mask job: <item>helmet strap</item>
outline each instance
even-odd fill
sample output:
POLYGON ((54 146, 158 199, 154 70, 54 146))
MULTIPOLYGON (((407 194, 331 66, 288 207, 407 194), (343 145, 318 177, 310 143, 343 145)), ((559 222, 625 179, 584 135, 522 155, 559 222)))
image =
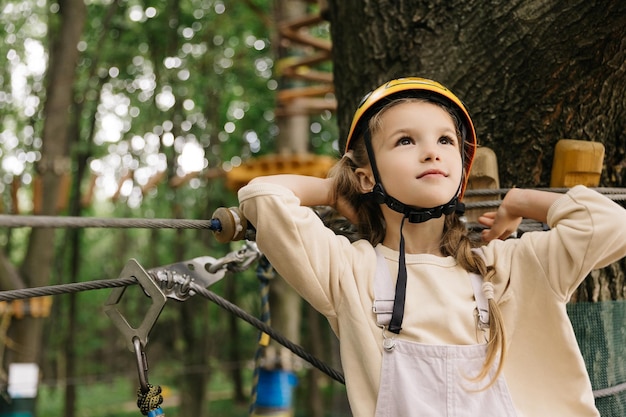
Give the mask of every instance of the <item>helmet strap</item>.
POLYGON ((411 223, 421 223, 436 218, 456 212, 463 215, 465 209, 465 205, 457 199, 461 189, 461 183, 455 195, 448 203, 432 208, 418 208, 407 205, 387 194, 383 187, 377 167, 371 142, 371 137, 370 130, 366 129, 364 136, 364 140, 375 182, 373 189, 368 195, 370 196, 380 205, 384 204, 393 210, 404 215, 403 216, 400 227, 400 238, 399 249, 398 270, 392 315, 388 330, 393 333, 400 334, 404 314, 406 295, 407 275, 405 253, 405 245, 403 233, 403 227, 406 219, 411 223))
POLYGON ((405 307, 407 279, 407 275, 405 255, 405 245, 403 231, 404 222, 407 218, 406 214, 402 219, 400 227, 400 240, 399 249, 398 270, 392 314, 388 329, 391 333, 399 334, 401 330, 405 307))
POLYGON ((456 212, 460 214, 464 214, 465 208, 463 203, 459 201, 458 196, 462 185, 460 184, 455 196, 447 203, 433 208, 418 208, 404 204, 395 198, 387 194, 381 181, 376 162, 371 141, 371 134, 369 129, 365 129, 364 140, 367 152, 375 182, 375 184, 371 192, 367 194, 373 198, 375 202, 381 205, 384 204, 393 210, 404 215, 408 219, 409 223, 421 223, 436 218, 456 212))

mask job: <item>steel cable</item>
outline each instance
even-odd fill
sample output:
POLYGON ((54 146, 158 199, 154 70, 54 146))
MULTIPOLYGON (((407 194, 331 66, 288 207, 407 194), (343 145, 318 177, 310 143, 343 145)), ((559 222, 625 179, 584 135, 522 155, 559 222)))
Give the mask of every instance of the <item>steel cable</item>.
MULTIPOLYGON (((218 305, 227 311, 242 319, 260 330, 266 333, 276 341, 332 378, 345 385, 345 379, 342 373, 330 367, 307 352, 300 346, 293 343, 260 320, 216 294, 192 282, 193 291, 218 305)), ((0 301, 7 301, 51 295, 58 295, 91 290, 113 288, 138 284, 136 278, 120 278, 118 279, 100 280, 76 283, 4 291, 0 291, 0 301)), ((595 398, 601 398, 617 394, 626 391, 626 382, 615 386, 593 391, 595 398)))
MULTIPOLYGON (((470 189, 466 190, 464 195, 467 197, 480 196, 486 196, 502 194, 505 194, 512 189, 510 188, 501 188, 497 189, 470 189)), ((612 187, 589 187, 590 189, 605 195, 616 194, 626 194, 626 188, 612 187)), ((559 193, 566 193, 571 188, 534 188, 537 190, 543 191, 547 191, 559 193)))
POLYGON ((98 280, 84 282, 46 286, 30 288, 0 291, 0 301, 7 301, 53 295, 58 295, 71 293, 75 293, 83 291, 104 289, 121 287, 138 284, 137 278, 125 278, 98 280))
POLYGON ((338 382, 345 384, 345 379, 342 373, 330 367, 310 354, 302 347, 292 342, 256 317, 252 316, 237 306, 231 303, 214 293, 192 282, 191 285, 193 291, 215 303, 229 312, 242 319, 262 331, 266 333, 274 340, 290 350, 295 354, 308 362, 338 382))
POLYGON ((0 215, 0 226, 7 227, 28 227, 51 228, 156 228, 161 229, 165 228, 174 229, 206 229, 215 230, 218 226, 214 220, 164 219, 117 218, 105 218, 60 216, 18 215, 0 215))
MULTIPOLYGON (((64 216, 14 215, 0 214, 0 227, 14 228, 21 227, 46 228, 141 228, 164 229, 196 229, 221 230, 220 220, 215 219, 204 220, 184 219, 152 219, 130 218, 107 218, 64 216)), ((615 202, 626 202, 626 188, 592 188, 615 202)), ((469 201, 464 204, 466 209, 473 209, 496 208, 502 203, 499 199, 480 201, 469 201)), ((486 196, 496 196, 500 194, 506 194, 510 189, 479 189, 475 190, 466 190, 465 197, 486 196)), ((541 190, 564 193, 569 189, 563 188, 538 188, 541 190)))
MULTIPOLYGON (((0 215, 0 226, 9 227, 85 228, 143 228, 202 229, 217 230, 221 226, 214 220, 162 219, 98 218, 62 216, 42 216, 0 215)), ((191 284, 193 291, 266 333, 276 341, 326 374, 340 383, 345 384, 345 379, 342 373, 333 369, 307 352, 300 346, 290 341, 265 323, 218 295, 192 282, 191 284)), ((133 277, 83 282, 4 291, 0 291, 0 301, 7 301, 51 295, 57 295, 92 290, 122 287, 137 284, 137 279, 133 277)), ((593 188, 610 199, 616 201, 626 201, 625 188, 593 188)), ((595 398, 613 395, 626 390, 626 384, 619 384, 613 387, 594 391, 595 398)), ((496 189, 492 190, 467 190, 466 196, 492 196, 506 193, 510 189, 496 189)), ((466 202, 466 208, 491 208, 499 206, 501 200, 466 202)), ((523 223, 520 228, 528 227, 528 231, 542 229, 540 224, 523 223)), ((541 190, 565 193, 567 188, 546 188, 541 190)))
MULTIPOLYGON (((304 350, 301 346, 295 344, 269 326, 239 307, 192 281, 191 289, 195 292, 257 328, 259 330, 266 333, 276 341, 332 378, 345 385, 344 376, 304 350)), ((134 277, 83 282, 4 291, 0 291, 0 301, 6 301, 52 295, 57 295, 92 290, 122 287, 137 284, 138 280, 134 277)))
MULTIPOLYGON (((502 200, 486 200, 484 201, 470 201, 464 203, 466 209, 483 208, 493 208, 497 207, 501 204, 502 200)), ((622 202, 626 201, 626 194, 622 188, 619 194, 605 194, 605 198, 606 197, 616 202, 622 202)), ((466 194, 466 197, 470 197, 470 196, 466 194)), ((485 195, 492 195, 490 194, 482 194, 485 195)))

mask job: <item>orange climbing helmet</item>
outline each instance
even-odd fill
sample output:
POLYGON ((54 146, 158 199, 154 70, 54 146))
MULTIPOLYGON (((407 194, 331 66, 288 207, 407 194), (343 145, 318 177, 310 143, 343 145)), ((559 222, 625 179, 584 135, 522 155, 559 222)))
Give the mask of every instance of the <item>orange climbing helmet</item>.
POLYGON ((460 197, 463 196, 473 161, 477 143, 475 130, 470 115, 462 101, 446 87, 435 81, 417 77, 408 77, 395 79, 387 82, 366 95, 361 101, 354 115, 346 142, 345 151, 349 150, 354 140, 363 134, 367 126, 369 119, 387 103, 394 99, 402 97, 412 97, 425 98, 440 103, 453 110, 460 122, 460 128, 464 146, 463 159, 463 164, 465 172, 465 179, 461 188, 460 197))

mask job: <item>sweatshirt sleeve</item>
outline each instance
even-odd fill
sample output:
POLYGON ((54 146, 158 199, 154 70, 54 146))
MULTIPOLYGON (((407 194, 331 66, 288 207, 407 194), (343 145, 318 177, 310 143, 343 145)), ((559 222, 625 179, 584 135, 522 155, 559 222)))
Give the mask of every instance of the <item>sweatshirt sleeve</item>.
POLYGON ((547 220, 550 230, 545 232, 526 232, 521 238, 490 244, 484 254, 488 257, 497 257, 496 262, 507 264, 510 271, 520 271, 528 281, 543 276, 557 297, 564 301, 568 301, 572 293, 592 270, 604 267, 626 256, 626 210, 608 198, 583 186, 576 186, 555 202, 548 211, 547 220))
POLYGON ((243 187, 238 194, 240 207, 244 215, 256 228, 256 240, 259 248, 282 277, 293 286, 295 290, 315 308, 327 317, 336 316, 336 309, 341 300, 340 279, 353 252, 350 242, 345 238, 337 235, 326 227, 312 209, 301 206, 298 198, 288 189, 278 185, 263 183, 256 183, 243 187))

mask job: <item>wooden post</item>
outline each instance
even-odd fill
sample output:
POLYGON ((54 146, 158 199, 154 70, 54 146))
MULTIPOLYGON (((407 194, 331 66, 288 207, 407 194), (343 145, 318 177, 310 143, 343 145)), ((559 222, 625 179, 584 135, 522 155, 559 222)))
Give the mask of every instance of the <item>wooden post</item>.
POLYGON ((566 139, 561 139, 557 143, 555 148, 550 187, 572 187, 576 185, 584 185, 590 187, 597 187, 600 182, 600 178, 602 170, 605 149, 602 143, 586 141, 566 139))
MULTIPOLYGON (((490 189, 498 189, 500 186, 497 162, 497 158, 493 150, 487 147, 477 148, 468 183, 467 190, 490 189)), ((469 223, 476 222, 479 216, 484 212, 494 210, 491 208, 482 209, 476 208, 466 210, 466 218, 469 223)), ((464 197, 465 203, 474 202, 496 200, 500 200, 500 195, 488 195, 486 196, 478 196, 464 197)))

